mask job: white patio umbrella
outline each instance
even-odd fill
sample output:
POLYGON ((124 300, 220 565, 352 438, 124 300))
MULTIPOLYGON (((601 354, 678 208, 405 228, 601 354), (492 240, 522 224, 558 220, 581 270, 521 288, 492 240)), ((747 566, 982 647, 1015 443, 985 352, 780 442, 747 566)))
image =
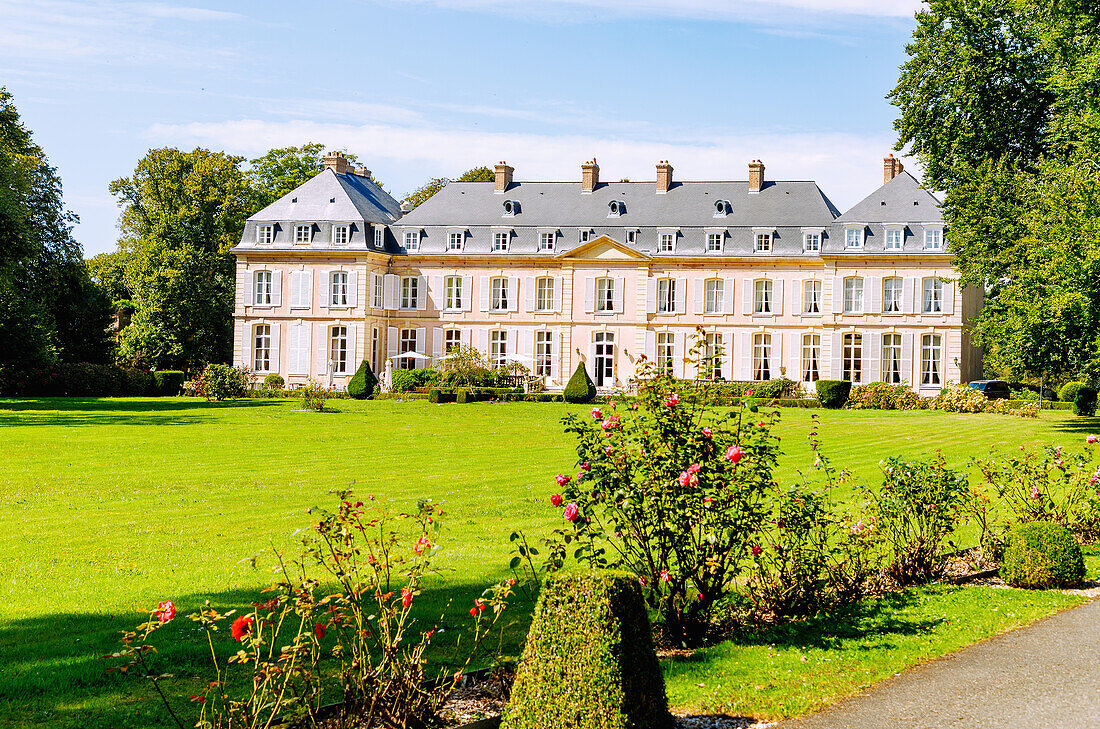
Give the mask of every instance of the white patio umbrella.
POLYGON ((394 360, 405 359, 409 358, 423 360, 431 360, 432 357, 413 351, 408 351, 389 358, 394 360))

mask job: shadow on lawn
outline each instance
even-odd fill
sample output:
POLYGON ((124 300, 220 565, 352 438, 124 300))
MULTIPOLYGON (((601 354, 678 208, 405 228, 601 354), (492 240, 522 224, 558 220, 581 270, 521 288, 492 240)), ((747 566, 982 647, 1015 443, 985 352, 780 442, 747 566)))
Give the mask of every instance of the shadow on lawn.
POLYGON ((1095 433, 1100 435, 1100 417, 1082 417, 1078 416, 1068 420, 1062 420, 1053 424, 1053 429, 1061 433, 1090 434, 1095 433))
POLYGON ((244 408, 265 407, 281 404, 279 400, 238 399, 215 402, 189 398, 40 398, 28 399, 0 398, 0 426, 33 426, 52 425, 69 426, 92 425, 171 425, 193 423, 207 418, 210 411, 230 408, 244 408))

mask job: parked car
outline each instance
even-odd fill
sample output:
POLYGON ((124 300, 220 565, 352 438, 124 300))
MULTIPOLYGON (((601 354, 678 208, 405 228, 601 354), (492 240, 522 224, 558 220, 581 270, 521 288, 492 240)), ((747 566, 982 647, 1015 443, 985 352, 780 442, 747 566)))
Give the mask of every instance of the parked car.
POLYGON ((969 388, 977 390, 986 396, 990 400, 1011 398, 1011 391, 1007 382, 1000 380, 981 380, 968 383, 969 388))

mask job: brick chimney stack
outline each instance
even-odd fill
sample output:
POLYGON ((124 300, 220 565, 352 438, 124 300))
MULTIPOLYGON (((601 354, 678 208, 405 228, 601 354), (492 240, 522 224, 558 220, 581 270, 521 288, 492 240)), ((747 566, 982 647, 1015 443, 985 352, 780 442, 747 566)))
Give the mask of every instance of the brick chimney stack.
POLYGON ((896 158, 891 154, 884 158, 884 184, 889 182, 901 173, 904 169, 903 165, 900 159, 896 158))
POLYGON ((582 164, 582 193, 591 193, 599 184, 599 167, 594 157, 590 162, 586 162, 582 164))
POLYGON ((656 189, 656 194, 664 194, 670 189, 673 179, 673 168, 667 160, 659 162, 656 167, 657 176, 656 189))
POLYGON ((504 193, 512 184, 513 180, 514 168, 501 161, 495 165, 494 169, 495 175, 495 183, 494 192, 498 194, 504 193))
POLYGON ((371 171, 364 166, 356 166, 353 170, 355 175, 360 177, 369 179, 371 176, 371 171))
POLYGON ((760 192, 764 183, 764 177, 765 165, 759 160, 754 160, 748 164, 749 172, 749 193, 755 193, 760 192))
POLYGON ((343 152, 334 151, 330 151, 324 158, 325 169, 331 169, 338 174, 347 174, 352 172, 352 167, 343 152))

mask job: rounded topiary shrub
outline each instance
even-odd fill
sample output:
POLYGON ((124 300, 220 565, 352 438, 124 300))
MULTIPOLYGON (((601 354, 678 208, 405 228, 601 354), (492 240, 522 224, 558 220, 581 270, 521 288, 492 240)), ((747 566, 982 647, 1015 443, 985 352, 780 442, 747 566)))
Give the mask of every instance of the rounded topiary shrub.
POLYGON ((263 381, 263 385, 264 389, 273 390, 281 390, 285 384, 284 378, 280 375, 276 373, 271 373, 266 376, 263 381))
POLYGON ((649 621, 636 575, 611 571, 550 576, 541 591, 509 700, 502 716, 501 729, 546 729, 550 727, 577 729, 671 729, 673 722, 668 707, 663 679, 654 648, 649 621))
POLYGON ((1002 579, 1011 586, 1032 589, 1042 589, 1054 587, 1068 587, 1080 584, 1085 574, 1085 566, 1081 549, 1068 529, 1058 524, 1040 521, 1018 525, 1009 531, 1007 535, 1000 572, 1002 579))
POLYGON ((818 380, 816 383, 817 396, 823 407, 830 408, 841 408, 847 403, 853 384, 849 381, 825 380, 818 380))
POLYGON ((589 403, 596 397, 596 387, 588 375, 584 363, 580 362, 566 385, 563 393, 564 401, 571 403, 589 403))
POLYGON ((378 382, 377 378, 374 374, 370 365, 366 360, 363 360, 346 388, 349 396, 356 399, 366 399, 372 397, 378 382))
POLYGON ((1076 415, 1090 417, 1095 415, 1097 407, 1097 390, 1089 387, 1081 387, 1077 391, 1073 401, 1073 410, 1076 415))
POLYGON ((1067 382, 1059 389, 1057 394, 1059 400, 1064 402, 1073 403, 1078 392, 1082 387, 1086 387, 1084 382, 1067 382))

